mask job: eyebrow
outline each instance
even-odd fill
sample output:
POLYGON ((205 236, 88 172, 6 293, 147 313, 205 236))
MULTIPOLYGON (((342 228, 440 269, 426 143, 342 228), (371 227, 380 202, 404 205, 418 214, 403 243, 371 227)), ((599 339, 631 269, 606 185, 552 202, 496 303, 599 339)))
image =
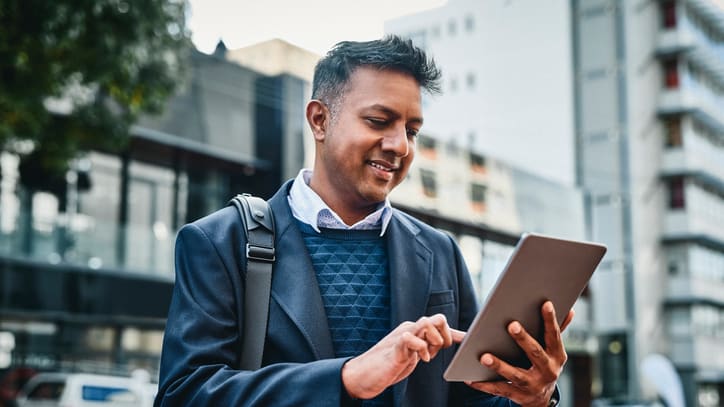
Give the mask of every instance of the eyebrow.
MULTIPOLYGON (((382 112, 390 116, 397 118, 401 116, 398 112, 384 105, 379 104, 375 104, 368 107, 367 109, 377 110, 382 112)), ((422 126, 423 122, 423 117, 414 117, 407 121, 407 123, 414 123, 422 126)))

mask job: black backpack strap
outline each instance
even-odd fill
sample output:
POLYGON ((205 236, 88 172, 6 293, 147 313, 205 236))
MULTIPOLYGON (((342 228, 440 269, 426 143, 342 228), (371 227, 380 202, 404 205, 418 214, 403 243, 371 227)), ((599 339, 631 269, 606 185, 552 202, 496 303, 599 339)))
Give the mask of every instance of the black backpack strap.
POLYGON ((274 238, 274 221, 272 212, 267 202, 260 198, 245 194, 241 194, 228 201, 237 208, 242 221, 247 239, 245 250, 246 265, 244 297, 244 322, 240 366, 241 370, 255 370, 261 367, 264 345, 267 329, 272 273, 272 266, 275 259, 274 238))

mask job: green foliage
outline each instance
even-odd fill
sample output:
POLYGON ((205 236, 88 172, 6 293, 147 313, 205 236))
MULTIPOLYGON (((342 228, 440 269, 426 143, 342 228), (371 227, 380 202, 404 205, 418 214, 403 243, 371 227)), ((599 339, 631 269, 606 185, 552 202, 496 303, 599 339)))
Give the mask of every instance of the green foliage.
POLYGON ((183 78, 183 63, 190 48, 189 34, 185 24, 185 0, 0 0, 0 148, 10 149, 18 145, 34 147, 33 158, 46 170, 64 173, 70 159, 80 151, 95 148, 115 150, 127 143, 129 127, 141 113, 159 112, 167 98, 183 78))

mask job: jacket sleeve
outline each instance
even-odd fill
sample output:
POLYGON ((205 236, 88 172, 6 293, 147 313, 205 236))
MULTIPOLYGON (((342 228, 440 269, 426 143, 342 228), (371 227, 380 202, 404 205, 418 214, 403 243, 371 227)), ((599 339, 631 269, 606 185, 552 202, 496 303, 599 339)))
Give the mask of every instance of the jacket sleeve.
MULTIPOLYGON (((459 248, 452 238, 450 238, 454 253, 455 263, 455 269, 457 274, 459 303, 459 316, 458 327, 463 330, 467 330, 471 324, 478 310, 477 301, 471 278, 459 248)), ((480 392, 460 382, 452 382, 450 390, 450 397, 449 406, 469 406, 492 407, 508 407, 517 406, 519 405, 507 399, 480 392)))
POLYGON ((296 405, 341 406, 344 392, 341 380, 341 369, 346 359, 330 359, 304 363, 282 363, 269 365, 255 371, 241 371, 237 369, 239 361, 241 315, 239 302, 243 302, 243 290, 240 279, 230 273, 239 273, 223 260, 223 255, 204 230, 194 223, 181 228, 176 243, 176 279, 165 332, 160 369, 159 391, 154 406, 215 406, 296 405))

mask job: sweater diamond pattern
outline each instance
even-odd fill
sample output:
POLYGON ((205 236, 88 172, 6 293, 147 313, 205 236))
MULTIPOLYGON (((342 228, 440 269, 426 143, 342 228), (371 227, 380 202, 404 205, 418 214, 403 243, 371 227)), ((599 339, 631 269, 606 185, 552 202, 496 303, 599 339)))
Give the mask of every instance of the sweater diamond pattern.
POLYGON ((326 313, 335 351, 336 357, 347 357, 359 355, 371 347, 390 331, 390 296, 388 262, 384 238, 380 237, 378 230, 360 231, 321 229, 322 233, 318 234, 305 228, 303 234, 316 274, 326 313))
MULTIPOLYGON (((300 227, 313 264, 325 308, 336 357, 352 357, 361 354, 378 342, 390 331, 390 288, 387 251, 384 238, 380 236, 379 230, 345 230, 320 228, 321 233, 317 233, 307 225, 301 224, 300 227)), ((385 406, 392 404, 392 387, 373 399, 362 402, 363 407, 385 406)))

